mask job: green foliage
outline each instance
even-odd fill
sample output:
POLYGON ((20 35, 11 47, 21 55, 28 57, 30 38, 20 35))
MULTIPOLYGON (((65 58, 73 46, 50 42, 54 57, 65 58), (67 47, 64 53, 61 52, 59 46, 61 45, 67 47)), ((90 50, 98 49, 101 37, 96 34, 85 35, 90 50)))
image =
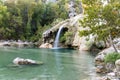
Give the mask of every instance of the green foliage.
POLYGON ((46 28, 47 29, 51 27, 52 22, 58 19, 63 19, 61 20, 68 18, 67 10, 63 2, 62 1, 59 3, 50 3, 46 4, 40 1, 30 0, 18 0, 14 2, 14 0, 12 1, 8 0, 3 4, 0 0, 0 38, 3 39, 10 40, 8 39, 19 40, 17 39, 32 41, 38 41, 42 36, 43 30, 44 32, 46 28))
POLYGON ((102 2, 99 1, 101 0, 83 0, 83 2, 85 6, 84 8, 85 10, 86 17, 84 18, 85 19, 79 22, 83 25, 82 26, 86 28, 87 27, 89 28, 82 31, 80 31, 80 36, 87 36, 91 34, 96 35, 97 35, 97 39, 99 40, 103 40, 109 37, 108 35, 110 35, 113 37, 111 38, 118 37, 120 36, 120 4, 119 6, 120 2, 117 0, 113 0, 113 1, 108 3, 107 5, 103 6, 102 2))
POLYGON ((72 32, 66 32, 65 34, 66 38, 67 36, 71 36, 72 34, 72 32))
POLYGON ((0 4, 0 38, 3 39, 4 39, 8 36, 6 35, 11 35, 9 34, 10 30, 5 26, 9 23, 7 21, 9 18, 9 14, 7 6, 5 6, 1 1, 0 4))
POLYGON ((115 63, 116 60, 120 59, 120 54, 118 53, 109 53, 109 54, 105 56, 105 62, 107 63, 111 62, 109 63, 115 63))
POLYGON ((82 36, 86 36, 90 34, 91 32, 91 30, 82 30, 84 31, 79 31, 79 35, 82 36))
POLYGON ((68 38, 72 36, 73 35, 72 32, 66 32, 60 39, 61 42, 65 42, 67 39, 68 38))
POLYGON ((3 5, 4 4, 0 3, 0 26, 3 26, 3 24, 2 24, 9 15, 9 12, 7 10, 7 6, 3 5))

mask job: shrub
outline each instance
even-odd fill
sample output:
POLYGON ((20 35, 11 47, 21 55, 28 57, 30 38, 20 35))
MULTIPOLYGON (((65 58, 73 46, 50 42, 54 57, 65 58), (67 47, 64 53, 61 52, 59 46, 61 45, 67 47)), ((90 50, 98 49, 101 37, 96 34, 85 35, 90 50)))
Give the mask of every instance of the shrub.
POLYGON ((72 36, 73 33, 71 32, 67 32, 60 38, 60 42, 65 42, 68 38, 72 36))
POLYGON ((116 52, 112 53, 111 53, 105 56, 105 61, 106 63, 110 62, 111 63, 116 63, 114 62, 118 59, 120 59, 120 54, 118 53, 114 53, 116 52))

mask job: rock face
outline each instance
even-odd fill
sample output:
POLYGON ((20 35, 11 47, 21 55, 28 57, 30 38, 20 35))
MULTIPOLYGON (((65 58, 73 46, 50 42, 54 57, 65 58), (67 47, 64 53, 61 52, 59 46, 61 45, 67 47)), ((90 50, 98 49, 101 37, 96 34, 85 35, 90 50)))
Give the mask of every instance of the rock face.
POLYGON ((95 65, 103 65, 104 63, 104 55, 102 53, 101 55, 97 55, 95 58, 95 65))
POLYGON ((99 69, 99 73, 106 73, 106 72, 110 72, 113 71, 113 69, 116 68, 114 67, 114 64, 111 63, 108 63, 107 64, 104 61, 106 55, 108 55, 110 53, 114 52, 114 50, 113 47, 107 48, 107 49, 105 49, 99 53, 98 53, 98 55, 95 57, 95 65, 96 65, 96 69, 97 71, 96 72, 98 72, 99 69), (100 70, 102 70, 100 71, 100 70), (102 69, 101 68, 102 68, 102 69), (104 70, 104 71, 103 71, 104 70))
POLYGON ((116 71, 115 71, 117 78, 120 78, 120 59, 118 59, 115 63, 116 67, 116 71))
POLYGON ((39 48, 52 48, 52 45, 48 43, 44 43, 46 44, 42 44, 39 48))
POLYGON ((81 40, 80 39, 79 32, 76 32, 72 45, 75 46, 80 46, 80 42, 81 40))
POLYGON ((40 0, 43 2, 47 4, 50 3, 54 3, 58 0, 40 0))
POLYGON ((107 47, 107 46, 104 41, 98 41, 96 42, 95 43, 96 47, 100 49, 102 49, 106 47, 107 47))
POLYGON ((60 27, 63 26, 63 31, 62 35, 63 37, 61 38, 65 40, 62 40, 60 44, 65 47, 73 47, 77 48, 75 47, 79 48, 80 44, 80 40, 81 40, 79 36, 79 32, 80 28, 78 27, 80 27, 79 20, 82 20, 84 16, 83 17, 83 12, 82 3, 80 2, 79 6, 80 12, 77 12, 76 9, 75 2, 73 1, 69 1, 69 5, 68 9, 69 13, 69 18, 71 19, 67 19, 63 21, 62 21, 56 25, 51 28, 52 29, 46 30, 43 34, 43 41, 42 45, 43 44, 49 43, 53 45, 53 44, 55 40, 55 36, 60 27))
POLYGON ((74 7, 75 5, 73 1, 70 1, 69 6, 69 17, 71 18, 77 15, 76 11, 74 7))
POLYGON ((52 29, 46 30, 43 34, 43 41, 42 46, 43 44, 46 45, 44 44, 49 43, 53 45, 53 44, 55 40, 55 36, 60 27, 63 26, 63 27, 62 31, 63 30, 61 39, 61 43, 59 43, 63 46, 61 47, 69 47, 76 48, 80 50, 90 50, 90 49, 94 42, 92 41, 94 41, 93 36, 81 37, 79 35, 79 31, 83 30, 85 29, 81 26, 79 21, 82 20, 83 20, 84 16, 83 14, 84 12, 82 7, 82 3, 80 0, 79 5, 80 12, 77 12, 75 4, 77 4, 73 1, 69 1, 69 5, 68 9, 69 13, 69 18, 71 19, 67 19, 63 21, 62 21, 56 25, 51 28, 52 29), (62 39, 63 39, 65 40, 62 41, 62 39), (86 39, 89 38, 89 40, 86 39))
POLYGON ((43 44, 47 43, 51 43, 50 42, 52 39, 54 43, 55 37, 55 32, 56 34, 60 26, 65 26, 63 27, 63 31, 62 35, 64 36, 64 34, 68 32, 70 34, 67 34, 66 38, 65 36, 66 40, 62 45, 66 46, 69 45, 73 46, 77 47, 75 46, 79 47, 80 43, 79 38, 79 34, 78 36, 79 32, 79 20, 82 19, 83 19, 83 15, 81 14, 79 15, 78 15, 70 19, 68 19, 64 21, 61 22, 50 29, 44 32, 43 35, 43 44))
MULTIPOLYGON (((46 45, 46 43, 49 43, 50 44, 54 42, 55 38, 55 34, 58 30, 60 26, 63 26, 63 29, 62 36, 64 36, 66 40, 65 39, 64 43, 60 43, 65 47, 66 47, 70 46, 74 48, 74 47, 80 50, 90 50, 94 42, 94 39, 95 37, 91 35, 86 37, 80 37, 79 35, 79 31, 81 31, 85 29, 89 29, 88 28, 84 28, 80 26, 79 20, 82 20, 84 16, 81 14, 80 14, 76 16, 61 22, 50 29, 44 32, 43 35, 43 44, 41 45, 46 45), (68 33, 67 35, 65 34, 68 33)), ((43 46, 39 47, 42 48, 42 47, 43 46)))
POLYGON ((90 36, 88 41, 87 38, 89 37, 81 37, 81 38, 80 41, 81 39, 80 43, 79 50, 90 50, 94 42, 94 38, 91 34, 91 38, 90 36))

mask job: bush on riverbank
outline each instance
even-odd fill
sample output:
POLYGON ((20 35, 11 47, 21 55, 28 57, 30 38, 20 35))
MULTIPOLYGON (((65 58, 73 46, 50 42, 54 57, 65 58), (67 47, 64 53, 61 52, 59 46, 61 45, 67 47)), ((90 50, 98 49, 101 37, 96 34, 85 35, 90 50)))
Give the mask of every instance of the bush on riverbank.
POLYGON ((105 62, 107 63, 111 62, 109 63, 115 63, 116 60, 120 59, 120 54, 118 53, 114 53, 116 52, 112 53, 111 53, 105 56, 105 62))

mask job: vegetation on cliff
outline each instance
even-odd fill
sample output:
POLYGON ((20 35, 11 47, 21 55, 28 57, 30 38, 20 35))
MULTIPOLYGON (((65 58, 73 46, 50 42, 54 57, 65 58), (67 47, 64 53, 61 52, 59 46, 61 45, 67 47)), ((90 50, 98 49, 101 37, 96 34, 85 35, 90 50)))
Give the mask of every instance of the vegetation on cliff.
POLYGON ((107 63, 111 63, 115 64, 115 61, 119 59, 120 59, 120 54, 113 52, 115 53, 109 53, 109 54, 105 56, 105 62, 107 63))

